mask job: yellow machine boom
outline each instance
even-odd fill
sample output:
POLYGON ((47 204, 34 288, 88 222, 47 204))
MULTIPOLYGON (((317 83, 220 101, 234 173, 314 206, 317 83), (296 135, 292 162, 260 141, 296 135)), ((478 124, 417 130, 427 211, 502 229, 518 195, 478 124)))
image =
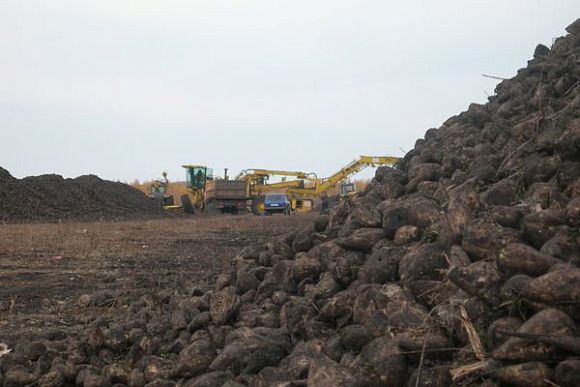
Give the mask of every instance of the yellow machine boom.
POLYGON ((291 188, 304 188, 304 180, 313 181, 317 180, 316 174, 298 171, 275 170, 261 169, 246 169, 236 176, 236 180, 245 180, 247 183, 247 195, 251 197, 264 192, 280 190, 285 190, 291 188), (284 180, 274 183, 267 183, 267 182, 271 176, 282 176, 284 180), (294 177, 294 180, 285 180, 286 177, 294 177))
POLYGON ((283 190, 290 196, 293 209, 303 206, 307 202, 312 203, 312 199, 317 198, 325 192, 342 182, 350 176, 369 166, 394 165, 399 161, 399 158, 387 156, 361 156, 327 178, 320 179, 313 173, 309 173, 293 171, 257 169, 243 171, 236 178, 247 182, 247 196, 257 198, 263 193, 270 191, 276 191, 283 190), (283 181, 275 183, 267 183, 268 178, 272 175, 297 177, 295 180, 283 181), (309 183, 308 187, 305 186, 305 182, 309 183))
POLYGON ((282 176, 289 176, 294 177, 300 179, 307 179, 316 178, 316 173, 309 173, 298 171, 275 170, 263 169, 247 169, 242 171, 236 176, 235 180, 247 180, 263 178, 267 180, 271 175, 282 176))
POLYGON ((368 166, 372 166, 395 165, 400 159, 396 157, 384 156, 360 156, 359 158, 353 161, 329 177, 322 179, 315 180, 315 186, 311 188, 290 188, 287 192, 298 196, 311 197, 316 197, 343 181, 350 176, 357 173, 368 166))

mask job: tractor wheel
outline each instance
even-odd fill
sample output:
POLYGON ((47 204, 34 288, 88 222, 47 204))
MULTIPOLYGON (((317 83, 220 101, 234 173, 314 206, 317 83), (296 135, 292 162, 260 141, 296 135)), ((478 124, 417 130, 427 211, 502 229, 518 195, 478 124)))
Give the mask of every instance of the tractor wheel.
POLYGON ((252 200, 251 209, 252 213, 256 215, 261 216, 265 215, 264 204, 264 197, 260 196, 261 197, 257 197, 252 200))
POLYGON ((185 194, 180 197, 181 201, 182 207, 185 213, 189 214, 193 214, 195 213, 194 209, 190 196, 186 194, 185 194))

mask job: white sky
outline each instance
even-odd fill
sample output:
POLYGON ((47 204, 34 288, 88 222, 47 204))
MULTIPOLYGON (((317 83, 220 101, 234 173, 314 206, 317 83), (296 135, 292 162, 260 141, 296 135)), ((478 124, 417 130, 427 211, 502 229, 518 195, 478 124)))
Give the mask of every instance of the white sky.
POLYGON ((0 165, 17 177, 54 172, 69 177, 90 173, 109 179, 126 181, 158 177, 164 169, 172 180, 183 180, 182 163, 206 164, 218 171, 227 166, 233 175, 243 168, 270 168, 313 171, 325 177, 360 154, 402 156, 428 128, 439 126, 448 117, 466 109, 470 102, 486 102, 486 93, 492 94, 496 82, 481 76, 482 72, 509 78, 530 59, 537 43, 551 44, 553 38, 566 34, 564 28, 580 15, 580 1, 504 1, 383 1, 169 0, 82 0, 0 0, 0 165))

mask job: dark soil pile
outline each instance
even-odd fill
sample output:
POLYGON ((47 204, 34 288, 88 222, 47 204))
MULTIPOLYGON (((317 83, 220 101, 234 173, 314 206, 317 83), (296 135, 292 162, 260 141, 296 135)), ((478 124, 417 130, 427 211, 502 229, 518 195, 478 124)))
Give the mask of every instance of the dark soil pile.
POLYGON ((6 169, 0 168, 0 221, 11 222, 34 221, 52 221, 64 219, 92 220, 99 219, 120 219, 142 217, 163 216, 162 209, 150 200, 140 191, 126 184, 103 180, 96 176, 92 175, 81 176, 74 179, 65 179, 58 175, 45 175, 15 179, 6 169))
POLYGON ((439 129, 430 129, 396 169, 379 168, 371 185, 353 201, 344 201, 301 232, 283 235, 262 246, 245 248, 235 259, 230 271, 221 275, 212 290, 184 289, 182 293, 159 292, 145 297, 114 319, 99 319, 79 337, 48 336, 41 340, 18 343, 14 351, 2 359, 4 386, 37 382, 41 386, 56 386, 65 383, 88 386, 199 386, 437 386, 462 385, 485 386, 580 386, 580 335, 580 251, 580 20, 568 27, 569 35, 556 41, 551 49, 538 45, 533 60, 512 79, 501 83, 486 105, 471 105, 467 111, 449 119, 439 129))

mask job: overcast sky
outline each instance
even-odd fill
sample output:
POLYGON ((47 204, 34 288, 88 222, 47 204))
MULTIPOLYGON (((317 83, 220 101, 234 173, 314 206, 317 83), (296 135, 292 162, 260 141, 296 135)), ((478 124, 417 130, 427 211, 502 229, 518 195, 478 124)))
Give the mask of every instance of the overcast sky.
POLYGON ((497 82, 480 76, 484 73, 509 78, 530 59, 537 43, 551 44, 554 38, 565 34, 564 28, 580 15, 580 1, 504 1, 420 1, 182 0, 52 0, 0 0, 0 165, 17 177, 55 172, 69 177, 92 173, 108 179, 127 181, 157 177, 165 169, 173 180, 183 180, 182 163, 202 163, 219 170, 227 166, 234 173, 244 168, 258 167, 313 171, 325 176, 362 154, 402 156, 430 127, 438 127, 448 117, 466 109, 470 102, 484 103, 497 82))

